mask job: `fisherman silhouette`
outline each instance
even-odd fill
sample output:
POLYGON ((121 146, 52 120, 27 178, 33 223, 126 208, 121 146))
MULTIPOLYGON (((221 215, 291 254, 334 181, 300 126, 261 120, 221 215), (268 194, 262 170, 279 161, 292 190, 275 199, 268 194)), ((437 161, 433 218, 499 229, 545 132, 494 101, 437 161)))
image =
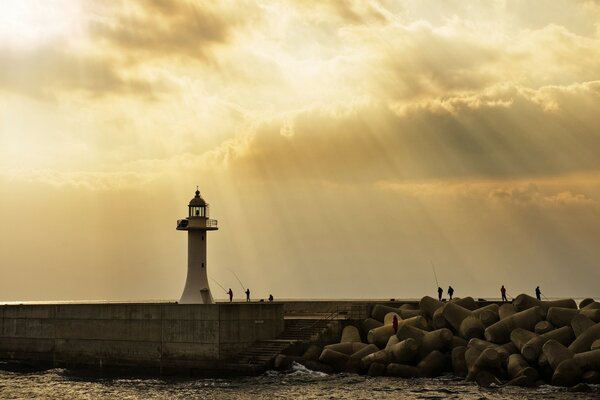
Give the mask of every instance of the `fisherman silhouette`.
POLYGON ((441 287, 438 287, 437 292, 438 290, 438 298, 440 302, 442 300, 443 290, 441 287))
POLYGON ((268 300, 269 302, 273 302, 274 299, 272 294, 270 294, 268 300))
POLYGON ((535 290, 535 292, 537 300, 541 300, 541 291, 538 285, 535 290))
POLYGON ((393 315, 393 319, 392 324, 394 331, 394 333, 397 333, 398 327, 398 319, 397 315, 393 315))
POLYGON ((230 302, 232 302, 233 296, 233 292, 231 288, 229 288, 228 292, 227 292, 229 296, 230 302))
POLYGON ((449 298, 451 301, 453 296, 454 290, 451 286, 450 287, 449 285, 448 292, 449 298))
POLYGON ((246 294, 246 301, 249 302, 250 302, 250 290, 248 287, 245 292, 246 294))
POLYGON ((508 301, 506 295, 506 290, 503 284, 500 290, 502 296, 502 300, 503 302, 507 302, 508 301))

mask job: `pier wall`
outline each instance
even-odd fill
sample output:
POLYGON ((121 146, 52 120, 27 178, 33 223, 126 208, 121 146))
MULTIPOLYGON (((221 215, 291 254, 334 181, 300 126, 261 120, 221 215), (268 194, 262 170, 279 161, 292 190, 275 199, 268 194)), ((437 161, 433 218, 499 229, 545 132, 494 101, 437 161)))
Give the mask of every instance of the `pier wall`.
POLYGON ((204 369, 217 368, 233 359, 235 355, 255 341, 276 338, 284 329, 283 305, 266 303, 197 305, 138 303, 113 304, 0 305, 0 359, 39 363, 58 366, 85 365, 107 367, 193 368, 204 369))

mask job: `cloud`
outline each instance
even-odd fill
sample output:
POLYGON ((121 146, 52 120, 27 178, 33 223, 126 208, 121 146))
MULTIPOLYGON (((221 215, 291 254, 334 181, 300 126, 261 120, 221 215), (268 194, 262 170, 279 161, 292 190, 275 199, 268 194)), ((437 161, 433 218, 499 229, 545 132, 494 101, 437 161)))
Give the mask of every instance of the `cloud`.
POLYGON ((39 98, 53 98, 65 93, 82 93, 93 97, 111 95, 129 95, 145 99, 151 99, 160 93, 168 90, 165 82, 150 78, 125 73, 118 67, 118 63, 113 60, 94 55, 78 53, 71 49, 65 48, 65 43, 56 42, 25 49, 5 48, 0 48, 0 89, 20 93, 39 98))
POLYGON ((600 151, 600 136, 596 128, 600 123, 600 116, 592 110, 600 106, 600 81, 565 87, 547 87, 537 90, 514 88, 498 88, 486 93, 427 101, 399 111, 386 103, 373 101, 362 105, 337 109, 318 108, 298 113, 293 119, 273 120, 260 126, 246 148, 232 164, 240 174, 259 178, 292 179, 304 178, 349 181, 376 181, 390 179, 442 179, 466 177, 511 177, 559 174, 576 171, 599 171, 600 161, 596 156, 600 151))
POLYGON ((132 62, 146 62, 159 58, 167 58, 171 61, 178 60, 212 62, 212 50, 215 46, 228 44, 234 31, 239 31, 247 19, 255 16, 248 4, 235 2, 196 2, 184 0, 170 1, 137 0, 123 5, 118 9, 112 4, 106 7, 101 3, 94 4, 93 9, 101 15, 91 23, 90 29, 92 40, 100 45, 107 44, 114 51, 120 52, 123 57, 132 62))

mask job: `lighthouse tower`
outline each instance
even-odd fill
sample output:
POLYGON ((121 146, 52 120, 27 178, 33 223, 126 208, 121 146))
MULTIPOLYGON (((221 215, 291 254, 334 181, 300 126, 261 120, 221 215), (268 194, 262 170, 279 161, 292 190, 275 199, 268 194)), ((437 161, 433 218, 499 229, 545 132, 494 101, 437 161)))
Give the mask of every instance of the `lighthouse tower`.
POLYGON ((207 249, 207 232, 218 229, 217 224, 217 220, 209 219, 209 206, 201 196, 199 190, 196 190, 194 198, 190 201, 188 206, 189 210, 188 217, 177 221, 177 230, 188 231, 188 263, 186 283, 179 303, 184 304, 213 304, 214 300, 210 291, 207 274, 207 263, 206 259, 207 249))

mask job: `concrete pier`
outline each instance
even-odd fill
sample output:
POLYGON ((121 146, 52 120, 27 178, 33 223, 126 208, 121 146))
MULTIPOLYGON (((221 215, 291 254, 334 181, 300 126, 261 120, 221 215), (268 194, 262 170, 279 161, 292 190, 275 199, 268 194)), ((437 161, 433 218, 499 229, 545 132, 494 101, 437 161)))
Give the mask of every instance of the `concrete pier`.
POLYGON ((0 305, 0 359, 48 366, 63 367, 77 366, 122 368, 131 367, 162 373, 172 370, 178 373, 200 371, 235 371, 234 356, 256 341, 275 338, 284 331, 283 304, 272 303, 192 305, 144 303, 122 303, 114 304, 0 305))

